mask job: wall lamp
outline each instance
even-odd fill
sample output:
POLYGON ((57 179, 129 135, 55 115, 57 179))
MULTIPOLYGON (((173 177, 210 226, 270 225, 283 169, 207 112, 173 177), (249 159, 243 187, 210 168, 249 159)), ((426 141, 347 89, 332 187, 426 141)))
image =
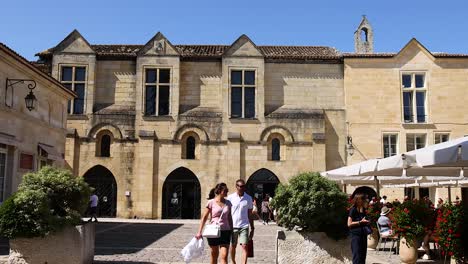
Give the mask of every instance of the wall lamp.
POLYGON ((354 147, 352 142, 352 138, 351 136, 347 136, 347 142, 346 147, 347 151, 350 156, 353 156, 354 152, 354 147))
POLYGON ((27 84, 27 87, 30 91, 24 99, 25 99, 25 103, 28 110, 31 111, 35 108, 35 104, 37 100, 37 99, 32 91, 32 90, 36 88, 36 83, 34 80, 28 79, 11 79, 7 78, 6 80, 5 97, 5 105, 12 108, 14 97, 13 89, 15 85, 20 83, 25 84, 27 84), (8 90, 11 86, 12 91, 11 94, 11 101, 9 105, 7 102, 7 94, 8 90))

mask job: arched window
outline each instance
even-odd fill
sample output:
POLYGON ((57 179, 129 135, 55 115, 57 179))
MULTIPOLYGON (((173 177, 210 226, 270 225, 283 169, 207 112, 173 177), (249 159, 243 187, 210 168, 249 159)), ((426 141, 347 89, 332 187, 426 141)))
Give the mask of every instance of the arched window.
POLYGON ((188 159, 195 159, 195 153, 196 141, 194 137, 193 136, 189 136, 186 140, 185 145, 186 143, 186 154, 185 158, 188 159))
POLYGON ((279 161, 280 159, 280 140, 277 138, 273 138, 271 142, 271 160, 275 161, 279 161))
POLYGON ((360 33, 361 33, 360 35, 361 41, 365 43, 366 42, 368 41, 368 32, 367 28, 362 28, 360 33))
POLYGON ((101 137, 100 154, 101 157, 110 157, 110 151, 111 137, 108 135, 106 134, 101 137))

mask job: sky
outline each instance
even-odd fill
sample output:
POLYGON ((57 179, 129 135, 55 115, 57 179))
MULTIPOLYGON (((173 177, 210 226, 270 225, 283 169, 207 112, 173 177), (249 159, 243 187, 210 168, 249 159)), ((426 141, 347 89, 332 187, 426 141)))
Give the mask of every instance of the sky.
POLYGON ((2 0, 0 7, 0 41, 30 60, 36 60, 35 53, 55 46, 76 28, 91 44, 145 44, 159 31, 165 35, 172 44, 219 44, 230 45, 242 34, 247 34, 256 45, 296 45, 329 46, 334 47, 343 52, 354 52, 353 34, 362 19, 362 15, 366 15, 374 29, 374 51, 379 52, 398 52, 412 37, 416 38, 432 52, 468 53, 468 1, 398 0, 383 1, 337 0, 318 1, 310 0, 301 1, 297 0, 268 1, 250 0, 225 1, 183 0, 162 1, 154 0, 112 0, 60 0, 16 0, 12 1, 2 0))

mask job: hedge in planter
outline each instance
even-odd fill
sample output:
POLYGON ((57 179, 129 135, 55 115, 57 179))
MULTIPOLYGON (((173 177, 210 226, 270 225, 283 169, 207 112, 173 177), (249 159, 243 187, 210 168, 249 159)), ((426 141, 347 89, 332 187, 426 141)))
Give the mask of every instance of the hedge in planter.
POLYGON ((277 188, 273 199, 272 206, 278 211, 278 223, 291 230, 298 225, 303 231, 318 232, 324 232, 330 237, 337 239, 345 237, 347 233, 346 218, 347 220, 347 195, 341 191, 338 185, 334 182, 323 177, 318 173, 301 173, 291 179, 287 185, 280 184, 277 188))
POLYGON ((426 234, 428 230, 432 230, 434 225, 434 211, 426 206, 428 205, 424 201, 420 200, 409 200, 404 202, 400 205, 394 208, 393 212, 391 215, 393 226, 394 233, 399 236, 404 237, 409 244, 414 244, 418 239, 422 238, 426 234))
POLYGON ((51 167, 45 167, 37 172, 24 175, 23 180, 19 187, 17 192, 5 201, 0 207, 0 235, 9 238, 23 238, 44 236, 50 233, 62 230, 64 227, 78 225, 81 221, 81 215, 87 207, 90 193, 90 189, 86 183, 80 178, 74 177, 70 171, 51 167))

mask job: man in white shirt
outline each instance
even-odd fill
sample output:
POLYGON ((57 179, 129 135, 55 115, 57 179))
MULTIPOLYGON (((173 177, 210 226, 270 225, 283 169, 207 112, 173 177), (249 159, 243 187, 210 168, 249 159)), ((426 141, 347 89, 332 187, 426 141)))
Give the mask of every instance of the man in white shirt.
POLYGON ((94 217, 96 223, 97 221, 98 223, 97 216, 97 211, 98 201, 98 197, 95 193, 94 190, 92 194, 90 197, 90 210, 91 218, 87 221, 90 222, 91 222, 94 217))
POLYGON ((242 257, 242 263, 245 264, 247 263, 247 245, 250 239, 252 240, 254 233, 254 227, 252 214, 253 204, 252 197, 245 192, 245 181, 241 179, 236 181, 236 192, 228 196, 227 199, 231 202, 232 206, 231 210, 233 221, 233 231, 230 251, 232 263, 236 264, 235 256, 236 252, 237 243, 239 242, 243 250, 242 257), (249 231, 249 224, 250 226, 250 234, 249 231))

